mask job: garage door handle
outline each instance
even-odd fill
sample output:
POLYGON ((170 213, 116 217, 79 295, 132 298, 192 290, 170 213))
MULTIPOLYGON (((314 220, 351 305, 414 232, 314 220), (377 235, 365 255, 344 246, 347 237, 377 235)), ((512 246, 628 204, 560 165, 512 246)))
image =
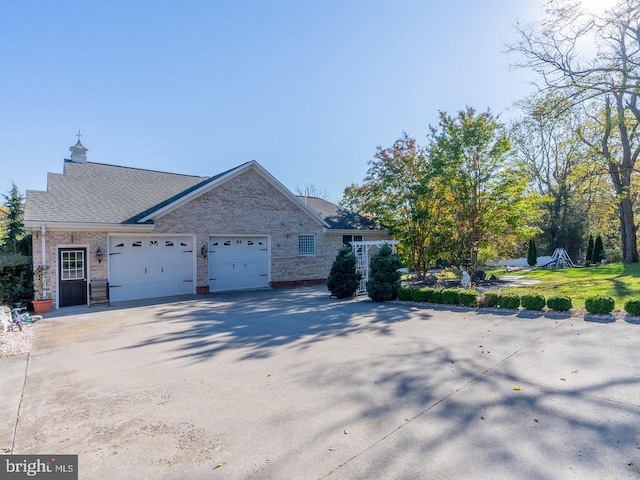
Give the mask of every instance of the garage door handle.
POLYGON ((192 280, 183 280, 183 282, 191 283, 194 281, 192 280))
POLYGON ((147 269, 145 266, 145 274, 147 274, 147 269))
POLYGON ((110 288, 119 288, 123 286, 120 285, 109 285, 110 288))
POLYGON ((161 269, 161 273, 165 272, 164 271, 162 266, 161 269))

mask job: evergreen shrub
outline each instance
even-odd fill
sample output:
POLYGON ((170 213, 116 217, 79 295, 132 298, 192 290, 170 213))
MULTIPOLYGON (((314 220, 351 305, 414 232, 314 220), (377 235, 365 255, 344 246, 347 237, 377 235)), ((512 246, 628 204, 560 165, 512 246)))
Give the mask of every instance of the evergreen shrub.
POLYGON ((461 290, 458 294, 458 300, 460 305, 471 307, 478 307, 478 292, 474 290, 461 290))
POLYGON ((593 314, 608 314, 612 312, 615 304, 614 299, 606 295, 598 295, 596 296, 587 298, 585 301, 585 307, 588 313, 593 314))
POLYGON ((520 305, 520 297, 515 294, 499 294, 497 300, 497 305, 502 308, 511 309, 517 309, 520 305))
POLYGON ((496 307, 497 305, 498 297, 499 293, 494 291, 488 291, 483 294, 478 303, 480 307, 496 307))
POLYGON ((444 289, 442 292, 442 296, 441 303, 449 305, 458 305, 459 301, 459 289, 444 289))
POLYGON ((572 302, 571 298, 564 296, 556 296, 547 298, 547 307, 551 309, 551 310, 564 312, 569 311, 572 307, 572 302))
POLYGON ((384 244, 380 249, 378 253, 373 256, 370 262, 369 275, 369 279, 367 285, 368 296, 374 301, 382 302, 397 299, 397 292, 400 285, 400 273, 397 271, 403 266, 399 256, 393 253, 391 248, 388 244, 384 244))
POLYGON ((411 295, 411 300, 415 302, 427 302, 428 300, 428 292, 426 288, 417 288, 412 290, 411 295))
POLYGON ((404 286, 402 286, 398 288, 397 297, 399 300, 404 301, 409 301, 413 300, 412 295, 413 297, 413 290, 418 290, 411 287, 404 286))
POLYGON ((349 245, 343 245, 340 249, 333 263, 328 277, 326 281, 326 285, 332 296, 339 298, 344 298, 353 297, 358 287, 361 276, 362 275, 356 272, 356 259, 349 245))
POLYGON ((636 316, 640 316, 640 300, 630 300, 625 303, 624 307, 625 311, 631 315, 636 316))
POLYGON ((521 301, 522 307, 528 310, 532 310, 539 311, 545 307, 546 301, 544 296, 539 294, 527 294, 521 296, 521 301))

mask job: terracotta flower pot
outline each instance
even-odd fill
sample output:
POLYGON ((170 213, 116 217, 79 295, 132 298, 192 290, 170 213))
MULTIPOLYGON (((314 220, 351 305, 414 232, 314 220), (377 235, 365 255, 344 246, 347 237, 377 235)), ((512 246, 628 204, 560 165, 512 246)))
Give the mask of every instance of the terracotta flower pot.
POLYGON ((52 301, 51 299, 47 299, 45 300, 36 300, 32 301, 32 304, 34 309, 34 313, 37 314, 42 314, 50 312, 52 301))

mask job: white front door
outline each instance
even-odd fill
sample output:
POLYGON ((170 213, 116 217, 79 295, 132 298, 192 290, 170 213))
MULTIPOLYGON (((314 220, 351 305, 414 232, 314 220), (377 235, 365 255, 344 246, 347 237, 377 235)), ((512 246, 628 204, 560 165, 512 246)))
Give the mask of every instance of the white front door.
POLYGON ((111 236, 109 244, 109 277, 111 301, 119 301, 189 294, 194 293, 193 272, 193 238, 185 236, 111 236))
POLYGON ((219 291, 269 287, 269 266, 268 243, 267 237, 228 237, 216 236, 209 239, 209 283, 210 291, 219 291))

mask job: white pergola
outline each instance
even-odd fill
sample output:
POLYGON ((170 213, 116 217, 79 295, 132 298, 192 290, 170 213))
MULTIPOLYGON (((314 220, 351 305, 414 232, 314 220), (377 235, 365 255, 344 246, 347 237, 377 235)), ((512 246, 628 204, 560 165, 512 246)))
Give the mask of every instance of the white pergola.
POLYGON ((361 278, 360 283, 356 291, 356 295, 363 295, 367 293, 366 285, 369 278, 369 265, 370 257, 369 252, 372 247, 376 247, 379 250, 383 245, 387 244, 391 246, 393 252, 395 253, 395 246, 400 242, 389 240, 374 240, 372 241, 354 241, 350 242, 354 254, 356 258, 356 272, 361 274, 361 278))

